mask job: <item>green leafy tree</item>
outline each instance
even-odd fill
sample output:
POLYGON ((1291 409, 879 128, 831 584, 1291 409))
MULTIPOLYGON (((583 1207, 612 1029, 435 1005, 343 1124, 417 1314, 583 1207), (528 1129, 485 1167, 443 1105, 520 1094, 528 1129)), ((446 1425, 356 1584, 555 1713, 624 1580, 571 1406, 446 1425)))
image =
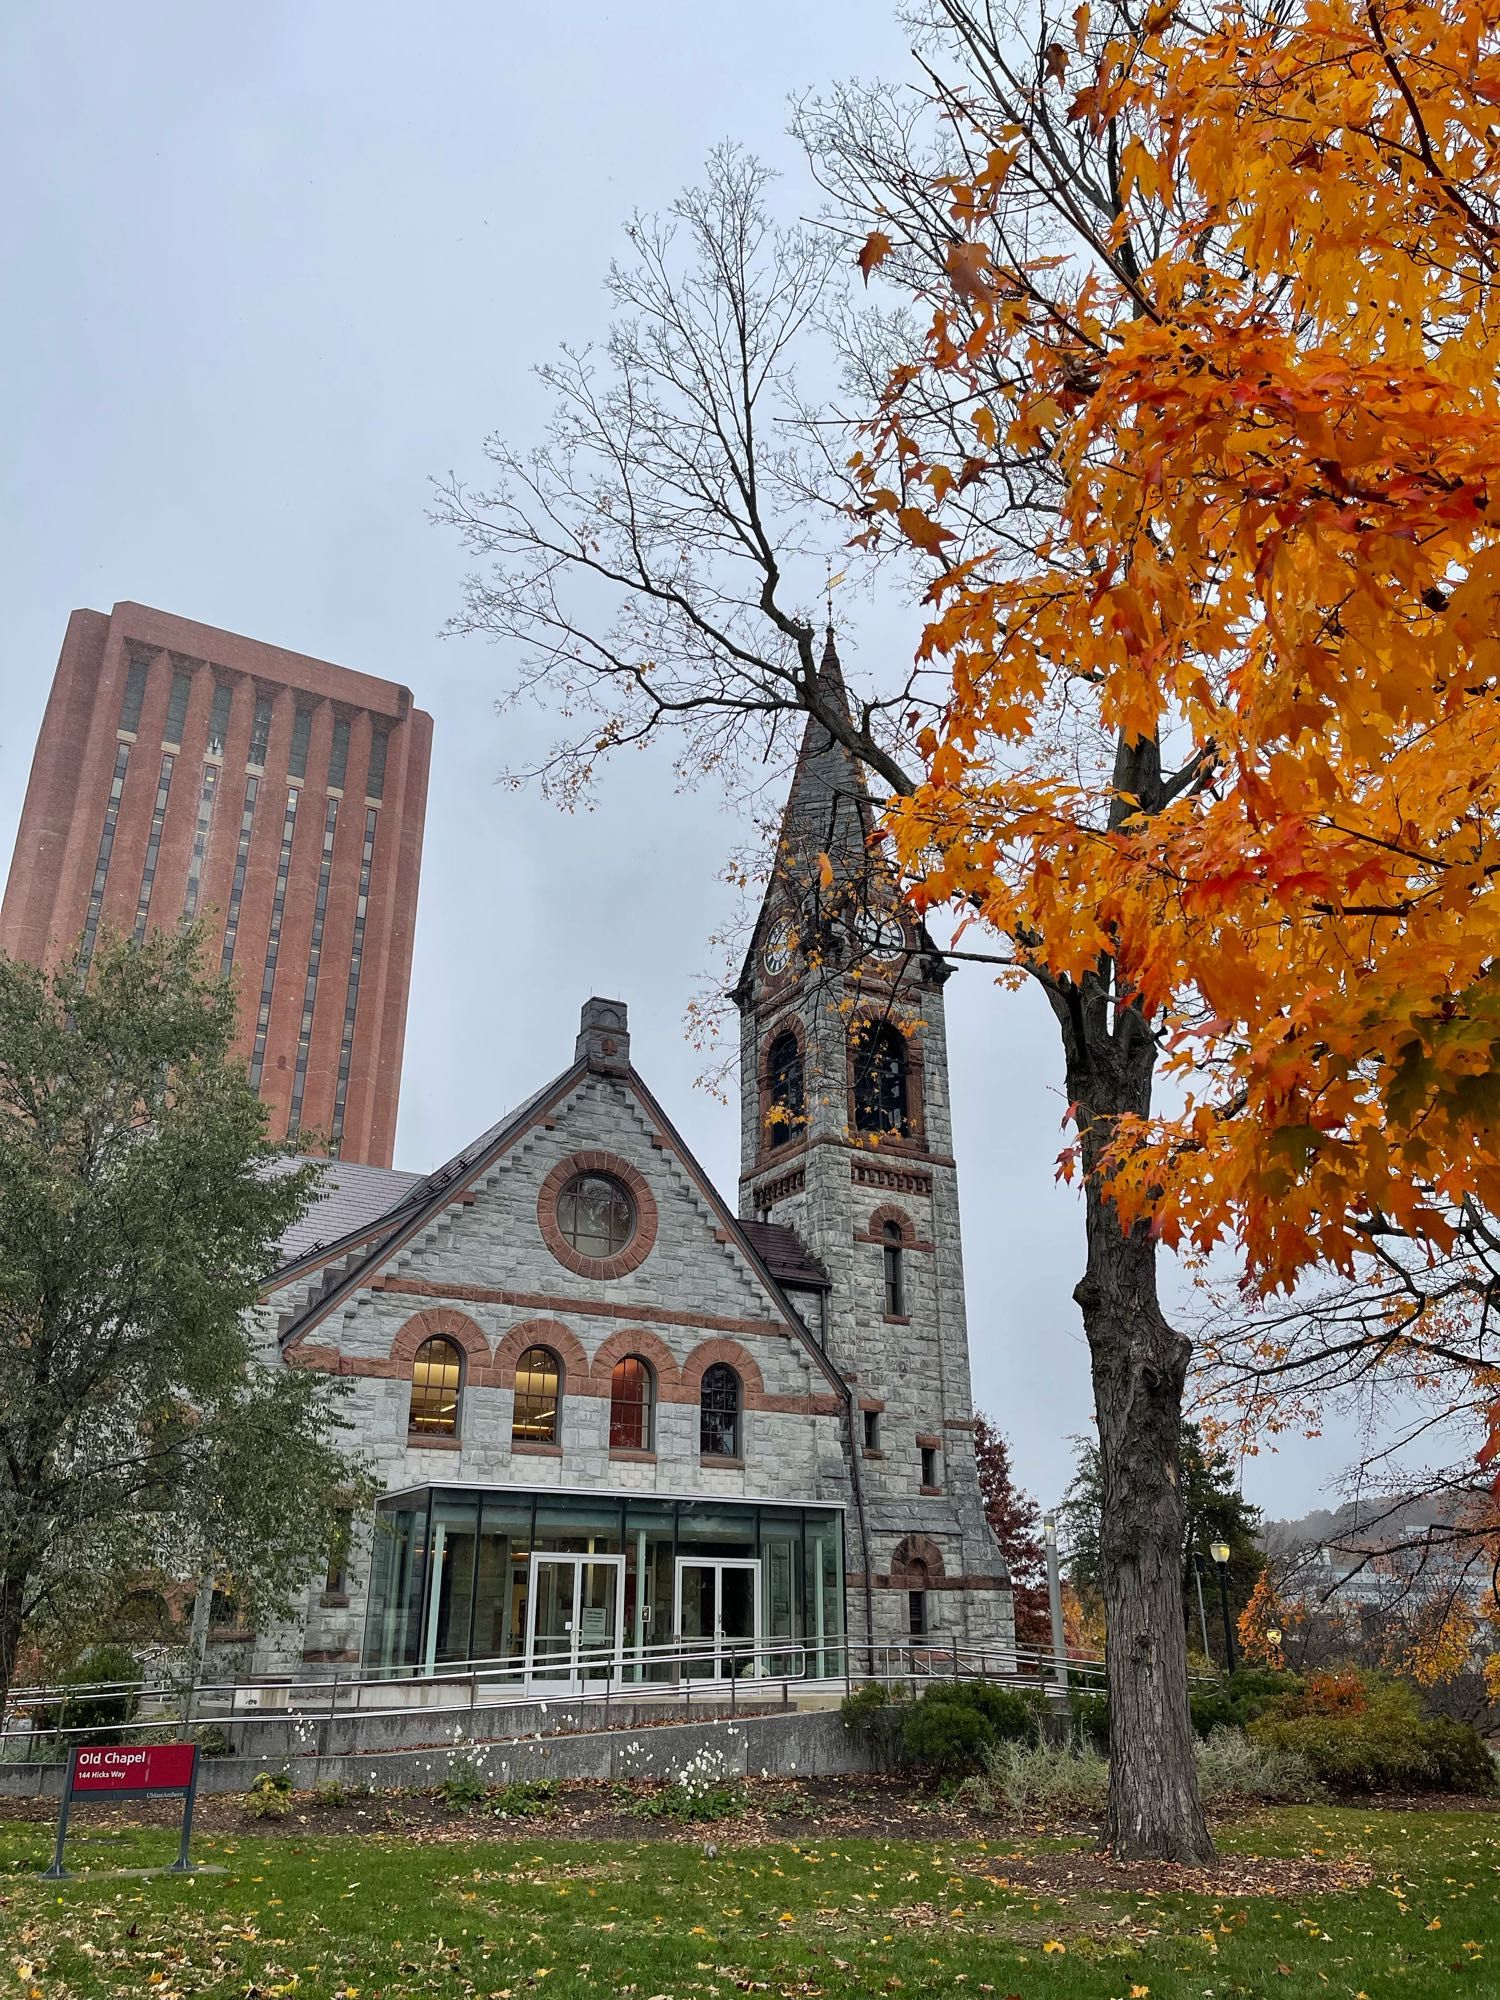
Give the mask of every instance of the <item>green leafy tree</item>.
MULTIPOLYGON (((1222 1652, 1222 1621, 1218 1613, 1218 1582, 1209 1552, 1212 1544, 1221 1541, 1229 1545, 1228 1577, 1232 1614, 1236 1619, 1253 1592, 1266 1560, 1257 1542, 1261 1511, 1245 1500, 1237 1485, 1233 1463, 1226 1452, 1205 1442, 1200 1426, 1184 1419, 1180 1435, 1182 1605, 1188 1633, 1198 1632, 1198 1599, 1193 1567, 1195 1557, 1202 1558, 1210 1640, 1215 1653, 1222 1652)), ((1093 1439, 1080 1439, 1075 1457, 1075 1472, 1058 1514, 1070 1580, 1083 1598, 1097 1604, 1103 1597, 1100 1532, 1102 1487, 1098 1449, 1093 1439)))
POLYGON ((85 979, 74 964, 50 974, 0 957, 0 1699, 13 1681, 23 1639, 52 1650, 106 1630, 114 1606, 144 1579, 214 1579, 271 1614, 285 1609, 327 1549, 361 1471, 347 1451, 337 1383, 280 1366, 256 1335, 255 1304, 279 1238, 305 1207, 320 1173, 265 1138, 265 1115, 233 1051, 236 1003, 228 985, 201 973, 198 932, 155 933, 140 946, 102 936, 85 979))

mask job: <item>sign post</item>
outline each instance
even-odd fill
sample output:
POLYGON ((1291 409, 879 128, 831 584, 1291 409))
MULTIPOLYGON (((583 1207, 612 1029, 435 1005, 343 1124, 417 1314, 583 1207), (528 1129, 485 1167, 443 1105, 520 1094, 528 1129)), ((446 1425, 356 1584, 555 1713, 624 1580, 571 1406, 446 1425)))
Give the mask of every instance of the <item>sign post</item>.
POLYGON ((71 1753, 61 1805, 54 1858, 42 1879, 67 1879, 63 1853, 74 1796, 151 1796, 176 1794, 183 1796, 183 1814, 178 1858, 167 1872, 192 1872, 189 1851, 199 1754, 194 1742, 162 1745, 76 1746, 71 1753))

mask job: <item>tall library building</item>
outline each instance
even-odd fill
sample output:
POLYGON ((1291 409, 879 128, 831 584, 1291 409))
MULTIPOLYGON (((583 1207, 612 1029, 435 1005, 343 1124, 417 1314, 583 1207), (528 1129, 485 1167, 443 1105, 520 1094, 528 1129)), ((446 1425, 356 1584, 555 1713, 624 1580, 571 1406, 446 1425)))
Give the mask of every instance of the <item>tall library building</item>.
POLYGON ((337 1157, 388 1167, 393 1156, 432 726, 402 686, 124 601, 107 614, 83 609, 71 615, 36 748, 0 918, 0 951, 43 965, 94 952, 102 925, 140 940, 152 924, 205 923, 210 964, 239 983, 242 1052, 277 1136, 306 1127, 337 1157))

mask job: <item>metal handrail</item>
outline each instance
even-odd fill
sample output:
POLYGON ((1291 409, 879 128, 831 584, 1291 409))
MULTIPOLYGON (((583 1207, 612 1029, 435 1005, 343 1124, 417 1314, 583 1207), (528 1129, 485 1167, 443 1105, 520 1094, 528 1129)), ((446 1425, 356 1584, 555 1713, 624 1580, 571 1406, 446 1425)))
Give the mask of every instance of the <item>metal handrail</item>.
MULTIPOLYGON (((562 1683, 522 1664, 477 1661, 451 1672, 410 1675, 398 1682, 385 1675, 197 1683, 179 1688, 181 1714, 157 1714, 101 1725, 53 1724, 14 1726, 23 1709, 62 1706, 68 1697, 83 1694, 99 1698, 137 1691, 137 1683, 96 1683, 88 1687, 16 1690, 0 1733, 0 1745, 96 1736, 102 1727, 125 1736, 157 1731, 168 1722, 190 1733, 228 1724, 236 1728, 323 1722, 353 1715, 365 1719, 459 1712, 536 1702, 609 1703, 620 1699, 681 1700, 690 1708, 694 1693, 709 1699, 728 1700, 733 1711, 741 1698, 758 1693, 788 1695, 791 1684, 807 1679, 808 1647, 785 1639, 758 1644, 750 1642, 686 1647, 658 1646, 621 1656, 612 1648, 580 1651, 580 1676, 605 1669, 605 1678, 562 1683), (460 1689, 468 1682, 468 1701, 438 1702, 425 1709, 407 1703, 367 1704, 362 1698, 366 1690, 444 1686, 460 1689), (740 1670, 726 1677, 697 1677, 682 1671, 700 1664, 716 1665, 726 1659, 740 1670), (625 1679, 611 1668, 640 1673, 650 1666, 674 1668, 674 1679, 625 1679), (284 1698, 275 1707, 247 1706, 245 1698, 265 1692, 284 1698), (499 1699, 481 1700, 484 1683, 514 1683, 499 1699), (216 1694, 230 1698, 228 1707, 204 1708, 216 1694), (783 1670, 745 1672, 763 1660, 783 1670), (314 1698, 302 1704, 294 1699, 304 1692, 314 1698)), ((843 1653, 826 1645, 815 1651, 843 1653)))

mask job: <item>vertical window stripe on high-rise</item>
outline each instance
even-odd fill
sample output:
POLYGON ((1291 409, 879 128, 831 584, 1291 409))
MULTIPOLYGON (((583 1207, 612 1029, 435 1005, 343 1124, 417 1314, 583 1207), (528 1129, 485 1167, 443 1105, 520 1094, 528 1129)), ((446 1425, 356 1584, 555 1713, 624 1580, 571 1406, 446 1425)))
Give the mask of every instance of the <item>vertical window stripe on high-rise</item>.
POLYGON ((86 973, 96 943, 104 894, 130 751, 129 743, 122 742, 117 745, 116 760, 103 823, 95 871, 80 949, 80 970, 86 973))
POLYGON ((221 767, 212 762, 205 762, 198 811, 183 903, 183 922, 190 923, 197 913, 208 843, 212 827, 221 767))
POLYGON ((258 776, 250 775, 247 779, 224 937, 221 953, 220 977, 227 977, 232 968, 253 828, 259 781, 258 776))
POLYGON ((231 714, 233 689, 228 682, 216 682, 212 704, 208 736, 207 752, 210 756, 223 757, 225 750, 231 714))
POLYGON ((327 803, 321 860, 292 1092, 289 1110, 289 1128, 296 1129, 300 1124, 309 1056, 313 1017, 315 1008, 328 895, 333 860, 339 800, 331 797, 327 803))
POLYGON ((292 852, 299 793, 296 787, 289 787, 287 794, 280 851, 249 1077, 252 1088, 258 1090, 261 1081, 292 852))
POLYGON ((336 1158, 341 1147, 352 1058, 352 1047, 356 1019, 373 858, 379 813, 374 807, 367 809, 355 921, 353 933, 330 1144, 330 1150, 336 1158))
POLYGON ((135 917, 134 940, 139 944, 145 936, 172 776, 176 761, 173 752, 164 752, 161 761, 158 783, 135 917))
POLYGON ((272 718, 272 703, 269 696, 259 695, 255 700, 248 765, 263 768, 267 759, 272 718))
POLYGON ((136 655, 129 662, 118 727, 120 731, 133 734, 138 730, 149 670, 149 660, 136 655))
POLYGON ((180 748, 182 743, 191 688, 191 674, 178 669, 173 674, 163 737, 164 742, 180 748))

